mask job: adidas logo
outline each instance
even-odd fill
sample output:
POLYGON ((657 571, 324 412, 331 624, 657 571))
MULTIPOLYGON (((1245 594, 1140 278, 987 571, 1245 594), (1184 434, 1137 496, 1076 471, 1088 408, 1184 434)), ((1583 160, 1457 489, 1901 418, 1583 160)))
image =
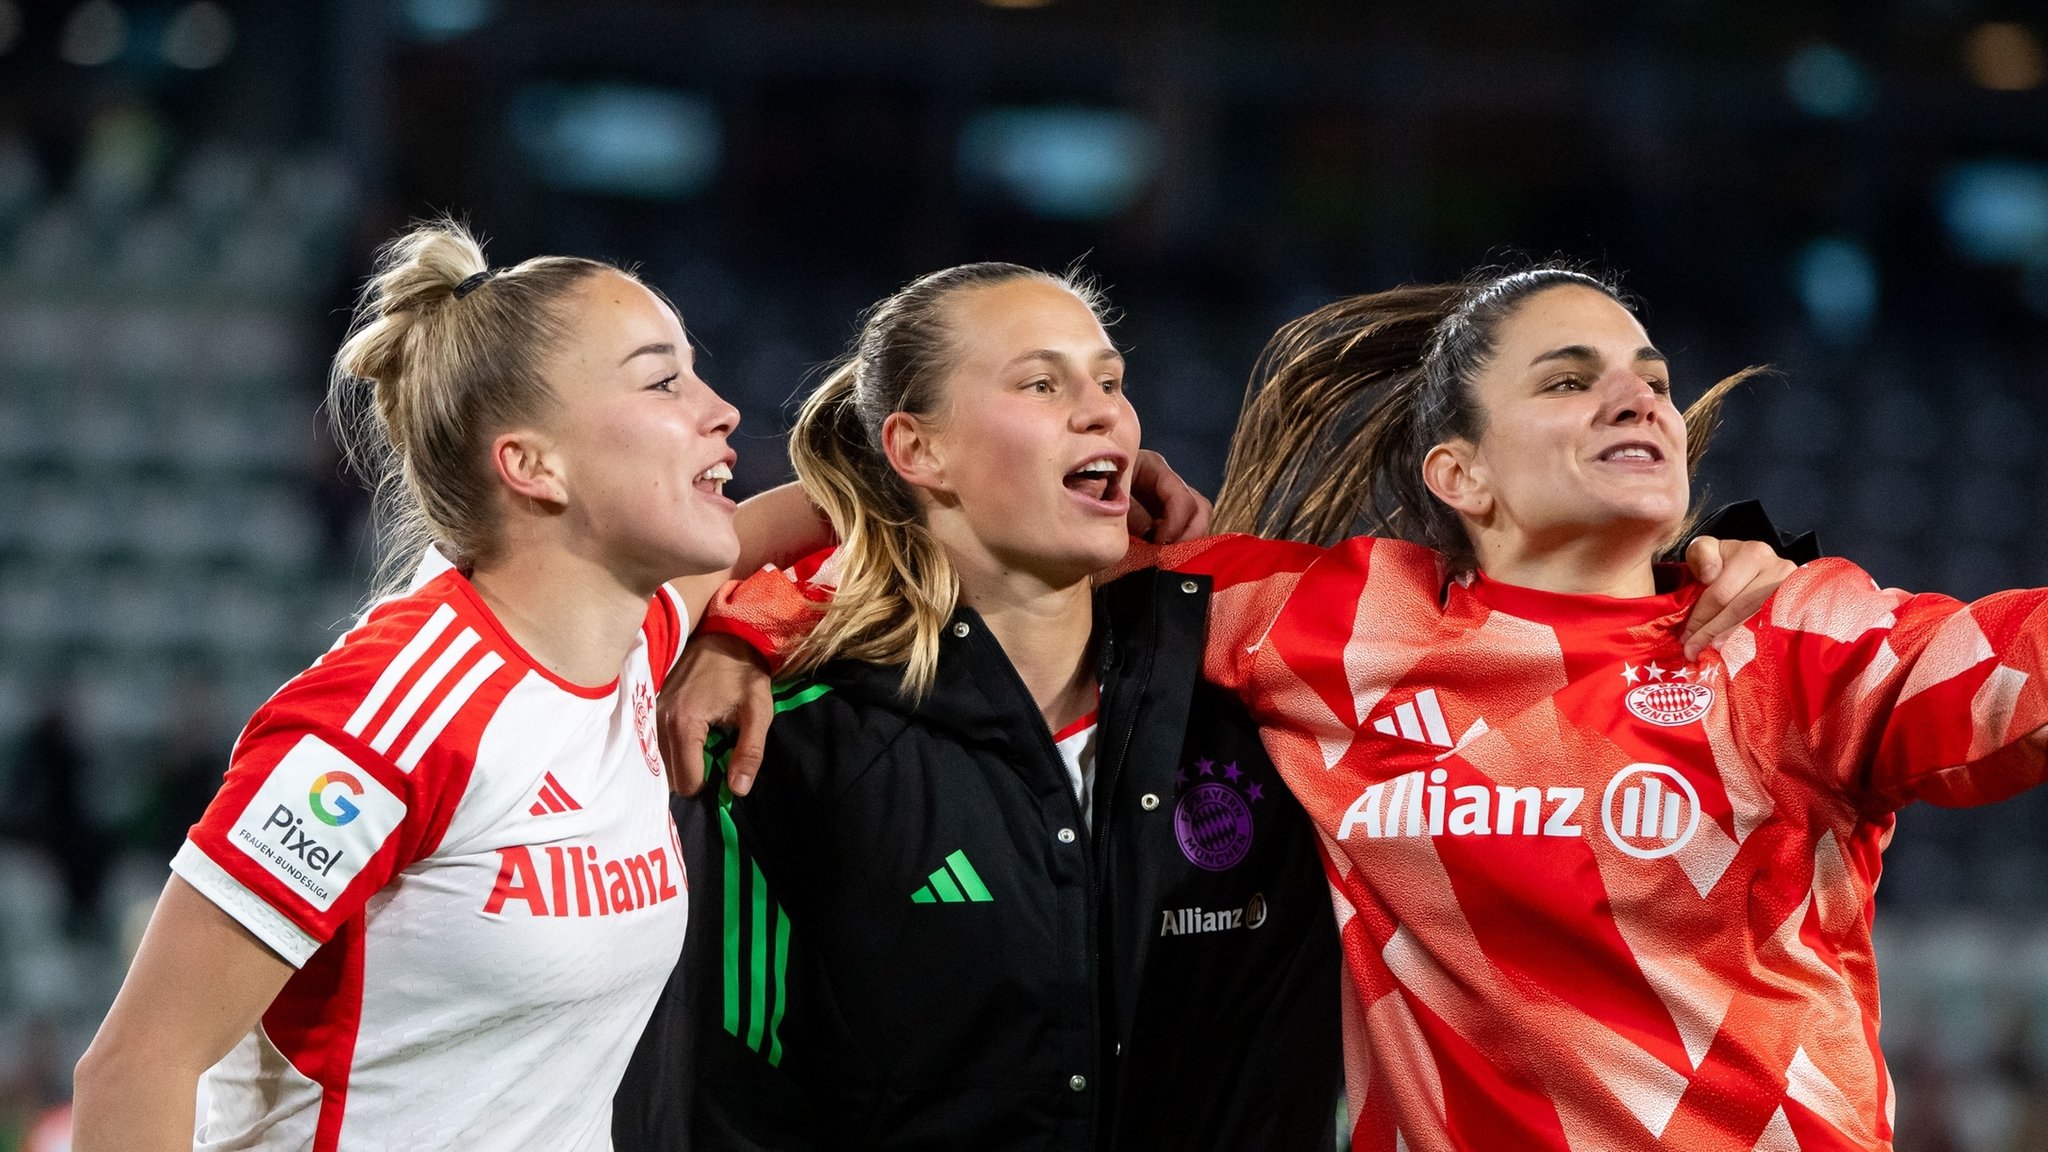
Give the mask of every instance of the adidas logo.
POLYGON ((581 805, 573 799, 551 773, 545 773, 543 782, 538 792, 538 798, 528 810, 530 815, 541 816, 582 809, 581 805))
POLYGON ((1448 750, 1454 746, 1434 688, 1417 692, 1412 702, 1397 705, 1390 716, 1382 716, 1372 721, 1372 728, 1379 733, 1448 750))
POLYGON ((927 904, 934 903, 991 902, 993 897, 963 852, 958 849, 946 857, 946 863, 929 875, 929 883, 913 892, 911 898, 914 903, 927 904))

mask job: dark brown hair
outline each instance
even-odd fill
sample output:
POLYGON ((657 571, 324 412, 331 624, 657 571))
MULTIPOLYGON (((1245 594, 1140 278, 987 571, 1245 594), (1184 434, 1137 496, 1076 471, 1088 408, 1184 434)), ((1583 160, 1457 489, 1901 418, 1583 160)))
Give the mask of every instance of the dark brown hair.
MULTIPOLYGON (((1602 293, 1633 312, 1632 302, 1613 283, 1575 268, 1547 265, 1509 272, 1486 271, 1458 284, 1416 285, 1339 300, 1281 327, 1260 355, 1236 431, 1215 518, 1217 531, 1242 531, 1327 545, 1358 533, 1407 539, 1444 553, 1458 570, 1470 569, 1476 559, 1462 520, 1424 485, 1421 462, 1433 446, 1456 437, 1478 443, 1485 433, 1484 412, 1472 385, 1495 351, 1500 327, 1530 297, 1549 288, 1576 284, 1602 293)), ((1715 429, 1726 393, 1759 370, 1751 368, 1718 382, 1686 410, 1688 470, 1695 469, 1715 429)))

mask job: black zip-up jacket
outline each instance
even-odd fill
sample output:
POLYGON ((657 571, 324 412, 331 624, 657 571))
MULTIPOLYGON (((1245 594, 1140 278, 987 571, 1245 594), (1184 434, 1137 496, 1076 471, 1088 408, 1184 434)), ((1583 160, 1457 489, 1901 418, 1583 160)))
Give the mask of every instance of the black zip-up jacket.
POLYGON ((621 1087, 613 1132, 618 1152, 736 1149, 1326 1149, 1332 1146, 1340 1069, 1338 940, 1311 825, 1280 782, 1242 705, 1200 678, 1208 596, 1207 580, 1147 569, 1098 591, 1096 639, 1102 686, 1091 834, 1048 729, 1005 653, 971 610, 958 611, 946 632, 934 691, 914 708, 898 698, 899 668, 840 661, 810 680, 781 685, 764 767, 750 796, 678 801, 693 896, 690 943, 621 1087))

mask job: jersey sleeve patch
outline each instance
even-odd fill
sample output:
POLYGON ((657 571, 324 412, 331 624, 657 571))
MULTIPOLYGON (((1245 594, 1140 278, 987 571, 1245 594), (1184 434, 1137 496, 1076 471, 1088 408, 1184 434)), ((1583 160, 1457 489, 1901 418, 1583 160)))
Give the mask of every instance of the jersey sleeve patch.
POLYGON ((307 734, 271 770, 237 818, 226 829, 225 839, 313 908, 325 913, 400 825, 407 811, 404 801, 341 752, 316 735, 307 734))

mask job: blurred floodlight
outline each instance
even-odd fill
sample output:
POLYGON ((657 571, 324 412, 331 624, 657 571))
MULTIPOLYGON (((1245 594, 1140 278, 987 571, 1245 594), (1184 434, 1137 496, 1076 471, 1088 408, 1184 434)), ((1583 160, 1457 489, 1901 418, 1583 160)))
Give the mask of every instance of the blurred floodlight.
POLYGON ((679 91, 618 85, 579 86, 532 85, 514 96, 511 128, 521 150, 542 180, 561 187, 612 194, 677 199, 701 191, 716 175, 721 158, 722 128, 718 112, 707 99, 679 91))
POLYGON ((977 114, 965 125, 960 146, 960 167, 970 182, 999 186, 1034 213, 1054 218, 1097 219, 1114 216, 1128 209, 1142 193, 1160 165, 1160 145, 1157 130, 1141 118, 1124 111, 1070 107, 996 109, 977 114))
POLYGON ((200 0, 187 5, 176 13, 166 28, 160 50, 165 60, 177 67, 192 70, 204 70, 218 65, 226 59, 234 44, 234 29, 231 17, 221 5, 210 0, 200 0))
POLYGON ((22 18, 18 6, 10 0, 0 0, 0 54, 4 54, 13 48, 17 41, 22 28, 22 18))
POLYGON ((486 25, 495 14, 496 0, 401 0, 401 7, 406 27, 415 38, 430 41, 446 41, 466 34, 486 25))
POLYGON ((1826 338, 1840 342, 1850 342, 1861 336, 1874 320, 1878 301, 1878 274, 1874 260, 1862 243, 1843 237, 1822 237, 1809 242, 1797 256, 1794 272, 1795 286, 1815 330, 1826 338))
POLYGON ((67 62, 82 66, 97 66, 110 63, 120 56, 124 48, 127 35, 127 21, 121 9, 108 0, 89 0, 72 11, 63 28, 60 39, 60 56, 67 62))
POLYGON ((1992 159, 1958 165, 1947 174, 1941 190, 1942 218, 1958 247, 1970 258, 1987 262, 2011 262, 2048 257, 2048 164, 1992 159))
POLYGON ((2044 61, 2043 48, 2036 38, 2024 25, 2007 22, 1986 22, 1972 30, 1965 43, 1965 57, 1972 79, 1981 87, 2001 91, 2020 91, 2039 87, 2048 77, 2048 61, 2044 61))
POLYGON ((1792 98, 1803 111, 1817 117, 1835 119, 1855 116, 1867 108, 1872 98, 1871 84, 1861 63, 1845 50, 1829 43, 1814 43, 1801 48, 1786 62, 1785 83, 1792 98))

